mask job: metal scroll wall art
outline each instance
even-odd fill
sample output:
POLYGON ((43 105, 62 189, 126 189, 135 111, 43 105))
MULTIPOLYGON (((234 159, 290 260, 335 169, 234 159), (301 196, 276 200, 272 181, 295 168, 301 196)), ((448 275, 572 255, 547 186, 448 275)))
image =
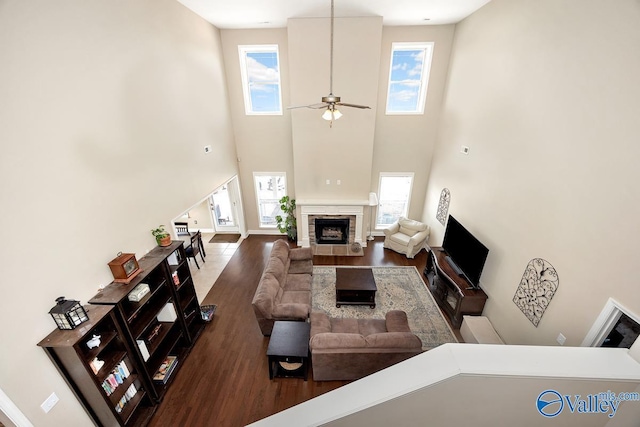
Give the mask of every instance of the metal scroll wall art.
POLYGON ((514 296, 513 301, 529 320, 537 327, 550 302, 558 288, 559 284, 559 280, 558 275, 554 267, 546 260, 539 258, 535 258, 530 261, 527 266, 514 296))
POLYGON ((443 225, 445 225, 446 220, 449 208, 450 200, 451 196, 450 195, 450 191, 446 188, 444 188, 441 193, 437 211, 436 217, 439 222, 443 225))

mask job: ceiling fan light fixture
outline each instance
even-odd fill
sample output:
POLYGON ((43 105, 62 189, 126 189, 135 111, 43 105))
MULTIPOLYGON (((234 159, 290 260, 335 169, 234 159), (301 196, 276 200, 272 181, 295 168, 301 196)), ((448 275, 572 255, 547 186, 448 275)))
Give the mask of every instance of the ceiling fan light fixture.
POLYGON ((325 111, 322 116, 323 119, 329 121, 337 120, 344 115, 337 109, 335 108, 328 107, 325 111))

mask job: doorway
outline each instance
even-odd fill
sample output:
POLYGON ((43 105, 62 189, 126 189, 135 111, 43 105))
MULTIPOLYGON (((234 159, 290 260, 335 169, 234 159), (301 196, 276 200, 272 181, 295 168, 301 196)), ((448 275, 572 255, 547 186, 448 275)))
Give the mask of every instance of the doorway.
POLYGON ((583 341, 581 346, 598 347, 607 347, 630 348, 636 340, 640 334, 640 317, 616 301, 610 298, 594 323, 591 329, 583 341))
POLYGON ((236 176, 215 190, 209 197, 209 204, 215 233, 239 233, 240 229, 240 221, 242 217, 241 213, 240 194, 238 180, 236 176))
POLYGON ((630 348, 640 334, 640 325, 624 313, 622 313, 620 317, 601 345, 601 347, 630 348))

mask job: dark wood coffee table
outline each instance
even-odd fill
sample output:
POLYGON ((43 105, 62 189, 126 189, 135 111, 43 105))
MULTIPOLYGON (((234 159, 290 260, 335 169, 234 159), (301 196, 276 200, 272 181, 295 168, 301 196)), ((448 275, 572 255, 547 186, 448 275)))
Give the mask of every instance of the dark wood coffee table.
POLYGON ((310 324, 306 322, 292 321, 276 321, 271 334, 267 352, 269 367, 269 375, 270 379, 276 377, 294 377, 307 379, 309 354, 310 324))
POLYGON ((336 307, 340 307, 342 304, 349 305, 369 305, 372 309, 376 307, 375 296, 377 289, 373 273, 371 268, 336 268, 336 307))

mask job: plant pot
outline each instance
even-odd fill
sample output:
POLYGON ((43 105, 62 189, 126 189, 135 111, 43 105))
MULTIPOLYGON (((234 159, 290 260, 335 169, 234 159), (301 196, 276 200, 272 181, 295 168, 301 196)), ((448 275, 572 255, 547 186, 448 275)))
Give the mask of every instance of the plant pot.
POLYGON ((169 235, 166 236, 161 238, 160 237, 156 238, 157 242, 159 246, 164 247, 169 246, 171 243, 171 236, 169 235))

